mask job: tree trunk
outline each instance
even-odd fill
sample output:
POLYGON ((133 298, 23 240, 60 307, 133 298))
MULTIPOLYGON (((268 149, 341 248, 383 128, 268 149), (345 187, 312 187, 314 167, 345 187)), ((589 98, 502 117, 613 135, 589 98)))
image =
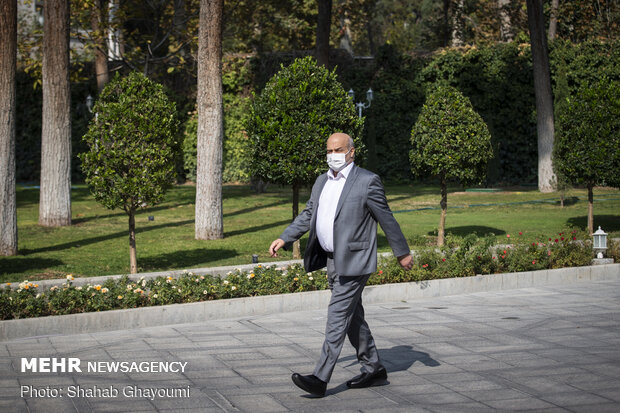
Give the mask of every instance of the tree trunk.
POLYGON ((350 28, 351 22, 342 3, 339 9, 340 33, 339 48, 346 50, 349 54, 353 55, 353 51, 351 41, 351 35, 350 28))
POLYGON ((111 60, 121 60, 124 53, 124 45, 121 31, 119 28, 120 25, 117 21, 117 16, 119 12, 119 0, 109 0, 107 11, 108 23, 108 36, 107 40, 108 58, 111 60))
POLYGON ((222 32, 222 22, 223 0, 200 0, 200 18, 198 60, 198 83, 197 98, 198 120, 197 143, 197 175, 195 225, 195 238, 200 240, 223 239, 222 184, 223 117, 222 82, 221 76, 222 32))
POLYGON ((173 22, 174 30, 175 34, 184 34, 186 28, 187 20, 187 16, 185 0, 174 0, 174 13, 173 22))
POLYGON ((553 192, 555 179, 552 163, 552 152, 554 137, 554 125, 553 100, 546 38, 545 33, 542 0, 527 0, 528 21, 530 34, 532 52, 534 81, 536 101, 538 146, 538 189, 544 193, 553 192))
POLYGON ((442 177, 441 182, 441 199, 440 203, 441 209, 441 214, 439 227, 438 232, 438 240, 437 242, 438 246, 443 246, 445 241, 445 224, 447 212, 447 184, 446 179, 442 177))
POLYGON ((98 90, 101 92, 109 80, 108 57, 108 53, 106 45, 107 21, 107 2, 104 0, 95 0, 95 2, 91 17, 91 22, 95 44, 95 70, 98 90))
POLYGON ((450 20, 451 0, 443 0, 443 19, 442 17, 443 25, 442 35, 443 39, 443 46, 446 47, 450 45, 451 32, 450 27, 450 20))
POLYGON ((71 168, 71 130, 70 107, 69 62, 69 0, 47 0, 44 5, 44 22, 42 76, 43 111, 42 120, 41 166, 39 217, 39 224, 43 226, 65 226, 71 224, 71 168))
POLYGON ((130 274, 137 274, 137 255, 136 250, 135 227, 135 210, 132 209, 128 212, 129 216, 129 235, 130 257, 130 274))
MULTIPOLYGON (((298 207, 299 199, 299 193, 300 185, 294 182, 293 187, 293 204, 292 209, 293 221, 298 215, 299 211, 298 207)), ((293 259, 301 259, 300 241, 296 240, 293 244, 293 259)))
POLYGON ((594 232, 593 213, 593 184, 588 184, 587 189, 588 187, 588 216, 587 221, 588 231, 591 236, 594 232))
POLYGON ((376 52, 377 48, 375 43, 372 28, 371 22, 367 22, 366 25, 366 31, 369 47, 370 55, 373 56, 377 53, 376 52))
POLYGON ((329 42, 331 22, 331 18, 332 0, 318 0, 318 15, 316 37, 316 57, 318 64, 325 66, 327 69, 329 62, 329 42))
POLYGON ((507 9, 510 3, 510 0, 498 0, 498 4, 500 25, 500 35, 501 41, 506 42, 510 42, 514 40, 514 35, 512 27, 511 19, 507 9))
POLYGON ((550 18, 549 25, 548 38, 550 41, 554 40, 556 36, 557 26, 557 16, 559 4, 559 0, 551 0, 550 18))
POLYGON ((18 248, 16 198, 16 176, 15 151, 16 131, 15 127, 16 111, 16 64, 17 42, 17 0, 7 0, 0 3, 0 256, 16 255, 18 248))
POLYGON ((453 0, 453 7, 451 17, 452 22, 451 33, 451 41, 450 43, 452 47, 458 47, 463 46, 464 42, 463 37, 462 16, 464 5, 464 0, 453 0))
POLYGON ((368 42, 370 55, 375 56, 377 47, 374 39, 373 30, 372 20, 373 18, 375 5, 374 2, 363 2, 363 10, 366 17, 365 20, 364 26, 368 42))

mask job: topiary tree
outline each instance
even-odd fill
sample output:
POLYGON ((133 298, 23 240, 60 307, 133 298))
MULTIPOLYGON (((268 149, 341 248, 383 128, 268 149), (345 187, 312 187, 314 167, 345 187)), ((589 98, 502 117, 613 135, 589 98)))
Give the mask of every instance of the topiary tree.
POLYGON ((83 139, 89 147, 89 151, 81 154, 82 168, 95 199, 108 209, 121 208, 129 215, 130 270, 132 274, 137 272, 137 264, 135 238, 135 214, 138 208, 155 205, 161 201, 167 188, 172 184, 175 174, 175 158, 178 148, 176 137, 178 124, 174 102, 170 101, 164 93, 162 87, 139 73, 135 72, 124 78, 117 75, 103 90, 93 109, 95 114, 83 139))
POLYGON ((620 187, 620 99, 620 82, 605 79, 589 88, 585 87, 579 90, 575 96, 566 100, 566 104, 562 105, 557 122, 558 128, 554 150, 554 163, 559 173, 563 175, 569 183, 577 185, 585 185, 588 190, 588 229, 591 235, 594 229, 593 218, 593 188, 597 185, 620 187))
POLYGON ((485 175, 487 161, 492 157, 491 136, 487 126, 479 114, 475 112, 470 101, 454 87, 440 85, 430 92, 410 136, 413 148, 410 152, 410 160, 413 173, 418 176, 429 174, 439 178, 441 190, 441 215, 438 233, 438 245, 442 246, 444 242, 445 221, 447 212, 447 181, 455 180, 465 185, 482 182, 485 175))
MULTIPOLYGON (((343 132, 348 134, 355 140, 357 158, 364 152, 361 137, 363 122, 356 114, 350 98, 336 78, 335 71, 330 72, 322 66, 318 66, 312 57, 296 59, 289 67, 282 66, 280 71, 271 78, 260 95, 255 95, 247 127, 250 142, 253 148, 250 170, 253 176, 272 182, 284 185, 292 185, 293 193, 293 220, 298 214, 299 190, 303 185, 313 182, 316 177, 327 170, 325 151, 326 140, 333 132, 343 132)), ((299 257, 299 244, 295 245, 294 256, 299 257)))

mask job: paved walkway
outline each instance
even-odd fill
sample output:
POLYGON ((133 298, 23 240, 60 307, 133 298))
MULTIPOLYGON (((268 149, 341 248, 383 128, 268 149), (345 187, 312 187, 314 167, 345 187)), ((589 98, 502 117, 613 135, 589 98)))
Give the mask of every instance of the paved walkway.
POLYGON ((325 321, 325 311, 310 311, 113 332, 23 339, 0 343, 0 411, 35 412, 136 412, 140 411, 177 412, 448 412, 523 411, 620 412, 620 281, 596 282, 473 294, 367 306, 366 314, 389 374, 389 385, 350 391, 344 383, 359 372, 351 346, 346 343, 325 397, 321 399, 306 396, 291 383, 291 372, 310 373, 319 354, 325 321), (184 372, 172 373, 136 372, 116 373, 87 371, 88 362, 157 362, 186 363, 184 372), (20 372, 23 357, 79 358, 82 372, 62 373, 20 372), (99 392, 90 397, 77 391, 99 392), (58 397, 35 397, 53 393, 57 391, 58 397), (158 389, 153 398, 147 389, 158 389), (108 398, 115 389, 119 394, 108 398), (138 391, 145 397, 134 397, 138 391))

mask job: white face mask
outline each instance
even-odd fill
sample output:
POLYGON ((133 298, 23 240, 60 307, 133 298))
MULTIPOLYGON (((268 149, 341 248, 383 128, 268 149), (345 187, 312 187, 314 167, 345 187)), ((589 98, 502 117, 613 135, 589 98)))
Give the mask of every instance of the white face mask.
POLYGON ((330 169, 336 172, 338 172, 345 168, 347 164, 346 161, 346 155, 350 152, 350 148, 346 154, 340 153, 335 153, 327 154, 327 163, 330 169))

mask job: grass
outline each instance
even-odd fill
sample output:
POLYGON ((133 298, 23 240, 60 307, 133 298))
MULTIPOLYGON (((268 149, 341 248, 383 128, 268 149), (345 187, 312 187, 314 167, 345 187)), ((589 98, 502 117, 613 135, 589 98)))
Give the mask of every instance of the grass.
MULTIPOLYGON (((251 263, 252 254, 258 254, 260 262, 272 261, 267 252, 268 246, 282 231, 291 220, 292 196, 290 189, 272 186, 264 194, 255 194, 245 185, 227 185, 223 187, 225 239, 209 241, 194 240, 194 214, 195 186, 184 185, 172 188, 162 204, 139 212, 136 218, 138 263, 140 272, 251 263)), ((73 226, 60 228, 44 228, 37 225, 39 192, 37 188, 19 186, 17 191, 18 209, 19 256, 0 258, 0 282, 61 278, 69 274, 76 276, 93 276, 128 273, 129 268, 128 227, 127 217, 122 210, 107 210, 94 201, 85 185, 77 185, 72 192, 73 226)), ((447 233, 462 236, 472 233, 483 235, 494 233, 502 243, 506 240, 506 234, 522 232, 527 236, 552 235, 567 228, 585 228, 587 208, 586 190, 578 189, 568 190, 566 207, 559 207, 559 194, 542 194, 533 188, 513 188, 497 193, 464 192, 455 186, 448 196, 447 233)), ((438 225, 439 213, 438 206, 439 200, 438 187, 415 185, 387 186, 386 191, 390 205, 412 247, 432 242, 438 225)), ((620 236, 620 195, 616 189, 598 188, 595 192, 595 226, 599 225, 614 238, 620 236)), ((384 234, 379 230, 379 251, 390 251, 384 234)), ((277 260, 292 259, 291 252, 282 252, 277 260)), ((308 189, 300 195, 304 204, 309 195, 308 189)))

